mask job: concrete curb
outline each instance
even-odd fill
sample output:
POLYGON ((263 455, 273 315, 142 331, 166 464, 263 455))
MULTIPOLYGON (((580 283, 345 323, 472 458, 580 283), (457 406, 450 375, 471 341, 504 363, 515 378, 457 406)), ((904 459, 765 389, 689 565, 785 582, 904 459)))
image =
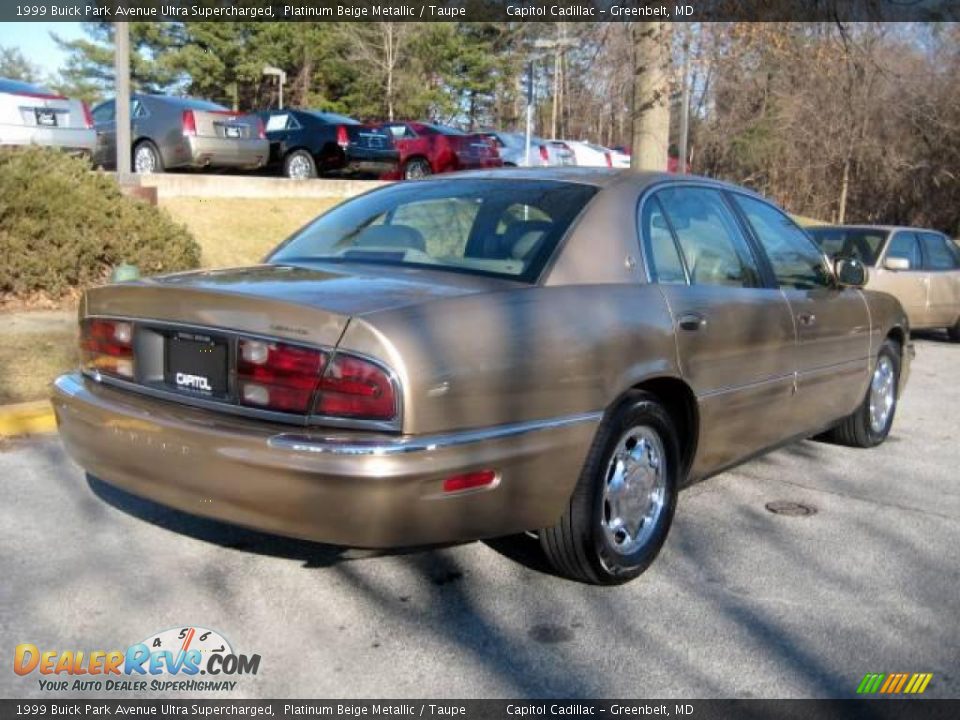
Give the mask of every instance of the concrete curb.
POLYGON ((56 421, 52 406, 49 401, 44 400, 11 405, 0 406, 0 437, 53 432, 56 428, 56 421))

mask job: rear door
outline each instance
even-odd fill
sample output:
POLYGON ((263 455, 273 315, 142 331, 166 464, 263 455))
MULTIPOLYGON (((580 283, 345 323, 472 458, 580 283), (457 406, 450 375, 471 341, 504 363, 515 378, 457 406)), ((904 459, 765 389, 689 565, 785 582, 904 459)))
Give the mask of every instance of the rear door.
POLYGON ((650 279, 658 283, 673 316, 679 363, 684 377, 696 394, 700 407, 701 439, 693 474, 699 478, 787 438, 793 390, 796 336, 789 306, 780 291, 765 284, 756 256, 719 189, 690 185, 678 185, 659 190, 642 204, 640 222, 650 279))
POLYGON ((919 232, 918 235, 922 246, 924 267, 927 273, 928 305, 928 324, 933 327, 952 327, 960 316, 960 251, 946 236, 933 232, 919 232))
POLYGON ((870 279, 868 288, 890 293, 898 298, 907 314, 912 328, 926 327, 929 322, 929 274, 923 267, 923 262, 919 239, 914 231, 907 230, 895 230, 870 279), (910 264, 907 270, 890 270, 884 266, 886 258, 896 258, 905 260, 910 264))
POLYGON ((860 289, 837 288, 824 256, 809 236, 778 208, 760 199, 731 191, 730 195, 765 255, 765 259, 791 309, 798 335, 797 362, 797 395, 795 423, 802 432, 813 432, 853 411, 864 397, 871 363, 870 318, 866 302, 860 289))

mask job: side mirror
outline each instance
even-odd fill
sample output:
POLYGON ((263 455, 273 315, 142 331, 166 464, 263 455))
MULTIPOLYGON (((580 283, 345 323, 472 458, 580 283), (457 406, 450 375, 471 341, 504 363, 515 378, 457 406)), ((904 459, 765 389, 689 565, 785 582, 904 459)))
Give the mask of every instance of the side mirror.
POLYGON ((834 261, 834 269, 837 282, 840 287, 850 287, 859 288, 864 286, 867 281, 867 272, 865 267, 859 259, 848 257, 842 257, 834 261))
POLYGON ((889 270, 896 271, 902 271, 909 270, 911 266, 909 259, 900 257, 886 257, 884 261, 884 267, 889 270))

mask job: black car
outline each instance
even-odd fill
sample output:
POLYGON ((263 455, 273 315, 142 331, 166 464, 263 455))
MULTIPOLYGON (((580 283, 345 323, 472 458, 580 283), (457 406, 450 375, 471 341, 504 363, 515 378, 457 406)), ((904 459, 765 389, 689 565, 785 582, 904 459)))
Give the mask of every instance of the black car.
POLYGON ((283 176, 300 179, 313 178, 323 174, 367 174, 380 175, 396 169, 399 154, 388 131, 365 125, 352 118, 338 114, 308 110, 289 110, 265 111, 260 113, 266 127, 266 135, 270 142, 270 165, 276 170, 282 169, 283 176))

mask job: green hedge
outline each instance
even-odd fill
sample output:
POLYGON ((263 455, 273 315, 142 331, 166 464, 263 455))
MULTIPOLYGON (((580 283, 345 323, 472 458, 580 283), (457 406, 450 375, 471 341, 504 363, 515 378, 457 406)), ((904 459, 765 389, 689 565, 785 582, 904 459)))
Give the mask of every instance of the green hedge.
POLYGON ((137 265, 144 275, 195 268, 199 265, 200 248, 184 226, 175 223, 166 212, 147 203, 122 196, 111 177, 91 170, 88 162, 50 149, 32 147, 28 148, 0 148, 0 294, 42 292, 57 297, 70 288, 82 287, 108 280, 111 267, 125 262, 137 265))

